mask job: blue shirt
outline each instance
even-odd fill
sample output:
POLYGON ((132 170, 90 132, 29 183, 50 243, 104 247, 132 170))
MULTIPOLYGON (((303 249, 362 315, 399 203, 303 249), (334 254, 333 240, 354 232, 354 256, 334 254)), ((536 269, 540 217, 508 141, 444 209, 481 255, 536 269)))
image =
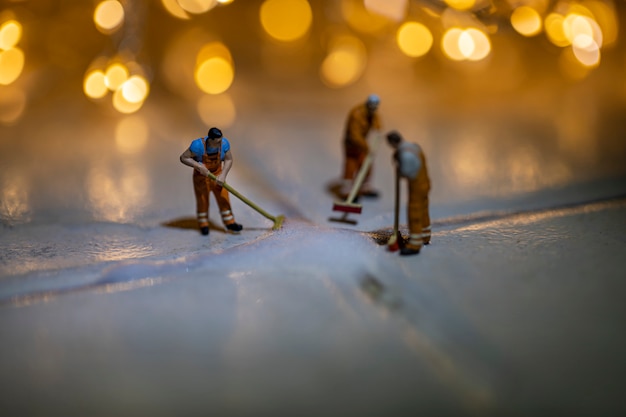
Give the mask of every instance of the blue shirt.
MULTIPOLYGON (((190 149, 194 155, 194 159, 199 162, 202 162, 202 157, 205 152, 205 142, 208 138, 208 136, 197 139, 191 142, 190 149)), ((223 161, 226 153, 230 150, 230 146, 229 142, 226 137, 221 137, 221 147, 220 160, 223 161)), ((207 154, 212 154, 218 152, 217 148, 206 147, 207 154)))

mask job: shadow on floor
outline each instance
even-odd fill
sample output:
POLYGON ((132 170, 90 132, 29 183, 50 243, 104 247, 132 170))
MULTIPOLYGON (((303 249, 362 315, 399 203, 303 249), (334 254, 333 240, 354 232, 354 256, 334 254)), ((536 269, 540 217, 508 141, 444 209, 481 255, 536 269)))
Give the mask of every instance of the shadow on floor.
MULTIPOLYGON (((191 230, 199 231, 198 223, 195 217, 183 217, 161 223, 161 226, 172 228, 191 230)), ((217 225, 209 220, 209 229, 224 232, 226 231, 224 227, 217 225)))
MULTIPOLYGON (((161 223, 161 226, 171 228, 181 229, 188 230, 193 230, 199 233, 199 228, 195 217, 182 217, 161 223)), ((224 233, 233 233, 226 230, 222 225, 218 225, 213 222, 209 220, 209 227, 210 231, 216 231, 224 233)), ((269 229, 262 227, 249 227, 244 224, 243 232, 248 231, 265 231, 269 229)))

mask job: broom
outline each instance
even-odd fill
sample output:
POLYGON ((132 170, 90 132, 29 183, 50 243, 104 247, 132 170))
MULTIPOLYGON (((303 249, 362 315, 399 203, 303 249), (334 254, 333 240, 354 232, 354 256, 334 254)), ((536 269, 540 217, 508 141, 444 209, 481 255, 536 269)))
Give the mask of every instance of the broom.
MULTIPOLYGON (((221 184, 227 189, 230 193, 234 195, 246 204, 258 212, 265 217, 274 222, 272 230, 277 230, 281 228, 284 220, 284 215, 273 216, 271 215, 251 201, 225 182, 221 184)), ((215 175, 210 172, 206 175, 213 180, 217 179, 215 175)))
POLYGON ((372 163, 379 144, 380 135, 376 134, 372 142, 371 150, 366 157, 363 162, 357 175, 356 179, 348 196, 345 201, 335 201, 333 207, 333 211, 339 211, 347 213, 355 213, 360 214, 362 211, 362 205, 354 202, 354 201, 364 181, 368 171, 372 163))
POLYGON ((387 247, 389 251, 394 252, 400 249, 400 245, 401 237, 399 230, 399 211, 400 189, 400 181, 399 168, 400 167, 396 166, 395 175, 395 181, 394 214, 394 222, 393 231, 387 243, 387 247))

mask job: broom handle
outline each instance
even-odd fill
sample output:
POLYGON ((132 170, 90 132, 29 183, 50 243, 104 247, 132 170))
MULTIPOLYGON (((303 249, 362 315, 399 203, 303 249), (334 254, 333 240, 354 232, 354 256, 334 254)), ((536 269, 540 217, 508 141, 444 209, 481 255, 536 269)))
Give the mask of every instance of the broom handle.
MULTIPOLYGON (((262 209, 250 200, 241 194, 228 184, 225 181, 222 185, 232 194, 265 217, 275 222, 277 219, 262 209)), ((217 179, 215 175, 210 172, 209 171, 207 176, 213 180, 217 179)))
POLYGON ((399 227, 399 211, 400 189, 400 184, 399 165, 396 164, 395 177, 395 185, 394 220, 394 235, 398 233, 399 227))
POLYGON ((371 164, 374 156, 378 148, 380 136, 377 132, 374 138, 370 151, 367 155, 357 175, 357 177, 350 193, 347 199, 347 203, 352 203, 360 189, 368 171, 371 164))

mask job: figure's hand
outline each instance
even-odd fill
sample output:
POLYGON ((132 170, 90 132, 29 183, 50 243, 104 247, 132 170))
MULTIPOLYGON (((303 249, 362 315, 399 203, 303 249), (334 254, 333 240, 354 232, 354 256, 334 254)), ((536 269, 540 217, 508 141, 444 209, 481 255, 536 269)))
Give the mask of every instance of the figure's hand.
POLYGON ((225 175, 223 171, 217 178, 216 181, 218 186, 222 187, 225 181, 225 175))
POLYGON ((208 177, 209 170, 203 165, 205 164, 199 164, 201 165, 195 168, 202 176, 208 177))

